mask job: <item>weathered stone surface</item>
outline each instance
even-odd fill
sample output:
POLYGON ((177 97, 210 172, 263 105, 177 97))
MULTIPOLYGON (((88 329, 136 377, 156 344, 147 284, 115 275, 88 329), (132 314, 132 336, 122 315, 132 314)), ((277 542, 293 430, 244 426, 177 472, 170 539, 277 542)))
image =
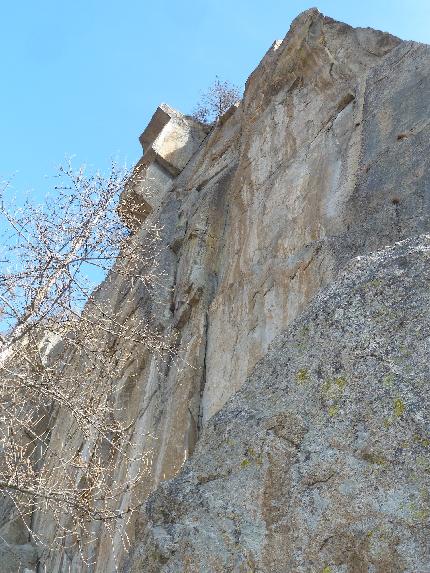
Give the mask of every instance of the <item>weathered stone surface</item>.
MULTIPOLYGON (((372 31, 356 30, 323 17, 317 10, 311 10, 298 17, 283 43, 274 45, 248 81, 243 104, 240 150, 232 192, 229 197, 228 236, 222 256, 224 262, 217 291, 209 311, 209 325, 206 386, 202 402, 203 417, 206 421, 246 379, 274 336, 302 310, 317 290, 334 277, 343 259, 348 260, 359 248, 362 237, 354 237, 347 249, 341 234, 350 234, 350 201, 360 176, 362 147, 362 119, 368 70, 398 43, 393 37, 372 31)), ((356 225, 361 225, 363 214, 357 214, 356 225)))
POLYGON ((166 104, 160 104, 147 127, 139 139, 142 145, 143 156, 134 169, 132 174, 121 197, 118 209, 120 215, 131 230, 136 231, 150 213, 158 209, 173 180, 183 169, 207 136, 208 128, 193 119, 178 112, 166 104))
MULTIPOLYGON (((116 353, 133 356, 116 384, 124 425, 131 424, 130 449, 133 458, 146 453, 151 463, 138 495, 144 500, 163 480, 176 476, 194 450, 204 427, 210 424, 195 463, 206 464, 205 471, 190 469, 177 481, 162 487, 149 506, 149 516, 155 525, 146 529, 148 514, 144 513, 126 529, 132 542, 144 538, 129 563, 130 570, 198 571, 206 556, 208 571, 261 568, 275 573, 288 570, 288 558, 305 572, 318 547, 323 557, 311 567, 337 567, 338 572, 367 570, 349 564, 358 542, 380 556, 368 560, 368 571, 397 571, 394 560, 403 548, 410 562, 413 534, 396 543, 396 531, 406 530, 397 507, 385 530, 365 538, 365 525, 350 525, 347 499, 371 499, 372 488, 380 483, 378 468, 391 478, 397 470, 406 497, 406 475, 395 459, 390 441, 385 452, 378 441, 373 452, 369 439, 378 437, 373 397, 364 393, 366 363, 376 376, 381 372, 366 354, 336 357, 317 333, 317 326, 329 338, 329 323, 319 323, 310 310, 313 345, 328 357, 319 379, 309 365, 317 364, 317 354, 303 341, 303 352, 290 354, 298 369, 313 372, 308 394, 298 384, 291 407, 286 413, 284 395, 257 382, 259 369, 250 383, 263 394, 234 398, 245 408, 243 416, 229 404, 225 412, 239 439, 241 419, 247 441, 228 444, 230 423, 222 416, 211 419, 245 383, 275 337, 300 316, 321 289, 333 282, 353 257, 377 251, 400 240, 429 232, 430 144, 430 48, 369 29, 355 29, 327 18, 313 8, 297 17, 285 39, 274 44, 248 80, 243 100, 207 136, 202 126, 162 105, 141 137, 144 153, 122 198, 119 209, 145 249, 147 229, 154 223, 163 227, 160 266, 166 276, 150 293, 132 280, 121 280, 113 271, 98 292, 130 328, 145 315, 166 333, 177 332, 177 360, 166 363, 130 341, 115 340, 116 353), (336 365, 348 371, 348 390, 361 401, 364 417, 362 454, 356 453, 355 408, 337 398, 337 391, 348 397, 336 365), (306 444, 302 462, 305 498, 301 501, 297 460, 303 440, 306 444), (229 513, 235 489, 242 533, 235 535, 235 510, 229 513), (264 408, 274 407, 270 429, 256 404, 260 401, 264 408), (324 503, 333 498, 337 513, 331 526, 324 503), (349 477, 362 481, 359 490, 348 490, 349 477), (318 391, 329 380, 326 402, 318 391), (216 430, 218 422, 224 430, 224 446, 216 430), (333 540, 322 533, 324 518, 333 540), (339 475, 329 476, 340 459, 339 475), (330 432, 339 427, 338 445, 330 432), (307 435, 315 441, 315 451, 309 446, 307 435), (215 492, 209 503, 205 497, 211 489, 215 492), (257 407, 254 422, 247 414, 257 407), (208 547, 212 547, 215 557, 212 565, 208 547), (300 504, 307 505, 301 522, 300 504), (265 451, 262 435, 270 437, 265 451), (193 511, 186 497, 198 504, 193 511), (291 554, 281 547, 295 547, 291 554)), ((124 548, 119 529, 112 537, 95 524, 92 572, 110 573, 123 564, 124 548)), ((66 443, 71 456, 86 445, 69 418, 60 412, 50 441, 54 451, 66 443)), ((78 552, 71 550, 61 556, 42 551, 40 570, 74 573, 87 570, 78 552)), ((394 381, 398 395, 386 397, 384 419, 393 416, 391 399, 414 404, 416 394, 403 395, 403 382, 394 381)), ((382 261, 392 264, 389 251, 364 268, 349 271, 358 282, 382 261)), ((375 524, 394 502, 387 492, 386 501, 374 494, 375 524)), ((44 516, 34 515, 33 524, 36 530, 55 535, 55 525, 44 516)), ((281 358, 291 349, 280 350, 276 375, 293 384, 281 358)), ((413 432, 403 414, 390 431, 413 432)), ((343 277, 341 300, 354 298, 343 277)), ((119 461, 116 477, 120 481, 127 468, 119 461)), ((348 353, 360 336, 344 340, 348 353)), ((368 347, 380 344, 367 329, 368 347)), ((357 321, 366 316, 357 300, 357 321)), ((348 320, 333 325, 349 332, 348 320)), ((101 335, 100 346, 113 343, 101 335)), ((423 544, 417 558, 424 564, 423 544)), ((424 473, 417 480, 426 488, 424 473)), ((125 494, 122 507, 132 500, 125 494)), ((419 248, 411 251, 414 262, 419 248)))
MULTIPOLYGON (((28 530, 20 519, 16 518, 10 519, 10 516, 6 515, 6 522, 2 514, 0 517, 0 569, 1 573, 32 573, 36 570, 38 558, 37 548, 30 542, 30 538, 28 530)), ((2 500, 2 509, 4 510, 10 503, 6 500, 2 500)), ((10 507, 8 509, 13 513, 13 509, 10 507)))
POLYGON ((0 565, 2 573, 35 573, 37 565, 37 549, 30 543, 23 544, 19 545, 0 542, 0 565))
POLYGON ((430 349, 430 235, 402 242, 369 256, 357 258, 325 292, 321 293, 297 321, 276 339, 243 388, 209 422, 190 461, 180 476, 161 485, 147 504, 148 527, 131 560, 130 571, 135 572, 293 572, 302 573, 419 572, 430 571, 429 523, 430 509, 430 436, 428 423, 430 414, 428 353, 430 349))

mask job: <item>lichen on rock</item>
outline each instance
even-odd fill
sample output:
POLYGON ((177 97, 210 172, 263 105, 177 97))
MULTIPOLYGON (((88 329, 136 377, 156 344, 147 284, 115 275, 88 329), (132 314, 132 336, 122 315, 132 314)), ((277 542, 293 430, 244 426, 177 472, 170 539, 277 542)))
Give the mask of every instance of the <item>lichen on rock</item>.
MULTIPOLYGON (((148 293, 112 271, 96 295, 116 309, 123 324, 132 326, 136 316, 151 315, 159 331, 175 339, 175 359, 166 361, 128 340, 109 340, 116 353, 132 357, 112 385, 123 425, 130 428, 130 458, 151 460, 139 488, 140 501, 148 503, 125 527, 131 549, 127 556, 122 536, 95 525, 91 572, 206 573, 229 572, 368 573, 430 571, 428 518, 430 513, 428 402, 430 177, 430 47, 370 29, 352 28, 311 9, 298 16, 284 39, 273 44, 247 82, 243 100, 210 129, 162 103, 141 137, 143 154, 120 200, 119 211, 144 248, 148 228, 162 228, 158 264, 164 279, 148 293)), ((77 551, 71 549, 62 556, 43 550, 38 555, 40 570, 76 573, 87 570, 77 551)), ((53 451, 67 442, 72 457, 84 443, 70 419, 60 415, 50 438, 53 451)), ((33 528, 56 536, 56 526, 47 516, 33 515, 33 528)), ((120 481, 130 468, 121 463, 111 478, 120 481)), ((21 545, 29 564, 34 562, 34 548, 21 545)), ((124 494, 123 507, 131 500, 124 494)))
POLYGON ((430 506, 429 442, 416 437, 426 433, 430 413, 428 355, 430 336, 430 235, 423 235, 354 260, 331 286, 319 293, 305 312, 282 334, 277 337, 244 386, 208 424, 190 461, 178 477, 160 485, 147 504, 148 525, 134 554, 130 571, 188 572, 243 571, 280 572, 427 571, 430 561, 428 542, 430 506), (306 355, 310 384, 297 384, 296 371, 306 355), (335 416, 326 408, 326 393, 338 388, 331 398, 336 404, 335 416), (381 285, 377 293, 370 293, 366 285, 374 279, 381 285), (396 376, 388 388, 379 383, 393 372, 396 376), (251 450, 259 455, 245 457, 248 463, 235 463, 251 450), (386 427, 382 420, 392 415, 392 424, 386 427), (226 447, 225 435, 234 446, 226 447), (305 324, 310 334, 302 335, 305 324), (380 320, 388 312, 390 320, 380 320), (342 310, 342 321, 336 318, 342 310))

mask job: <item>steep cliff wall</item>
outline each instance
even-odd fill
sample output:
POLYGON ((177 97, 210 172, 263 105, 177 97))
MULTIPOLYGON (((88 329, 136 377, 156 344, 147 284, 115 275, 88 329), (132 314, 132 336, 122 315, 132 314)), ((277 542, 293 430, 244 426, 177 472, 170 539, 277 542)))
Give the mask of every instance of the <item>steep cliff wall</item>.
MULTIPOLYGON (((284 352, 293 344, 301 390, 318 370, 317 359, 327 353, 327 367, 317 380, 348 380, 367 364, 351 361, 345 373, 341 355, 359 355, 364 342, 347 340, 337 353, 331 347, 330 318, 317 319, 331 299, 323 299, 286 335, 278 340, 247 388, 217 416, 212 418, 243 385, 275 337, 303 312, 321 288, 332 283, 353 257, 373 252, 406 238, 430 231, 429 186, 430 48, 369 29, 355 29, 327 18, 313 8, 296 18, 284 41, 275 43, 248 80, 243 101, 232 109, 210 130, 163 104, 141 137, 145 152, 122 198, 119 210, 145 248, 145 234, 153 222, 163 226, 160 264, 165 274, 162 283, 149 293, 131 280, 124 282, 113 271, 98 292, 99 301, 108 300, 130 326, 140 315, 149 316, 166 335, 176 334, 176 360, 163 361, 140 346, 117 339, 113 352, 133 356, 116 385, 115 398, 130 429, 130 450, 133 455, 148 454, 147 478, 141 482, 140 497, 145 498, 163 481, 178 474, 204 432, 198 455, 180 479, 162 487, 146 511, 127 526, 133 548, 127 567, 132 571, 368 571, 415 570, 406 556, 404 568, 359 569, 350 558, 334 558, 335 544, 353 546, 354 528, 348 530, 348 541, 327 541, 320 531, 322 510, 330 501, 314 498, 300 524, 283 508, 294 502, 294 517, 302 511, 300 492, 291 485, 290 466, 308 451, 298 448, 304 437, 320 432, 316 458, 333 438, 327 407, 341 417, 343 404, 334 396, 325 404, 313 394, 294 394, 287 412, 310 400, 304 418, 286 418, 285 396, 271 390, 270 376, 257 373, 273 371, 274 381, 284 377, 292 386, 294 376, 285 370, 284 352), (260 402, 270 419, 277 415, 276 402, 281 402, 281 421, 268 431, 289 434, 262 453, 261 436, 267 420, 247 413, 260 402), (316 335, 295 343, 294 328, 308 328, 316 335), (241 489, 240 499, 229 502, 231 489, 241 489), (319 561, 314 557, 317 546, 328 555, 319 561), (228 452, 229 430, 236 434, 228 452), (277 544, 285 546, 284 553, 278 553, 277 544), (228 525, 221 524, 225 512, 228 525)), ((125 555, 120 530, 112 538, 95 525, 94 566, 89 569, 101 573, 123 567, 125 555)), ((41 571, 86 571, 77 551, 66 551, 61 557, 45 551, 41 556, 41 571)), ((52 436, 52 446, 61 448, 67 439, 72 452, 82 448, 82 436, 74 434, 72 421, 60 416, 52 436)), ((362 386, 368 378, 362 377, 356 396, 366 414, 354 426, 363 437, 360 451, 367 451, 372 407, 362 386)), ((371 459, 395 461, 391 447, 364 454, 357 463, 386 468, 371 459)), ((340 488, 340 478, 331 479, 331 468, 345 461, 326 454, 328 471, 318 470, 315 479, 340 488)), ((374 485, 364 470, 343 487, 359 497, 358 475, 369 492, 374 485)), ((351 294, 342 279, 342 308, 354 307, 358 291, 351 294)), ((366 306, 360 306, 356 324, 346 317, 344 326, 359 332, 365 319, 366 306)), ((55 526, 43 517, 34 516, 34 528, 55 533, 55 526)), ((336 505, 335 529, 341 530, 347 502, 336 505)), ((119 463, 115 479, 139 470, 119 463)), ((388 332, 377 333, 383 348, 391 344, 388 332)), ((345 437, 338 449, 346 452, 353 442, 345 437)), ((362 333, 371 349, 374 329, 362 333)), ((386 400, 404 400, 399 388, 386 400)), ((406 326, 397 342, 409 343, 406 326)), ((361 539, 373 529, 356 529, 361 539)), ((135 501, 125 494, 122 508, 135 501)), ((349 281, 364 281, 365 271, 349 281)), ((101 336, 100 344, 113 344, 101 336)), ((401 527, 389 535, 402 535, 401 527)))
MULTIPOLYGON (((181 198, 179 219, 186 227, 178 255, 173 315, 187 318, 179 320, 184 342, 202 336, 187 357, 197 370, 184 372, 188 383, 180 388, 177 402, 184 404, 168 422, 171 437, 183 439, 175 420, 187 418, 187 407, 198 432, 244 382, 275 336, 296 318, 323 285, 329 284, 352 258, 429 230, 429 176, 430 48, 370 30, 354 30, 311 10, 298 17, 284 41, 275 44, 249 79, 241 106, 213 131, 168 192, 181 198)), ((378 389, 365 390, 368 380, 390 378, 394 372, 379 372, 369 361, 373 343, 384 351, 408 347, 414 320, 406 308, 407 285, 415 282, 411 277, 392 286, 399 294, 390 303, 410 319, 393 342, 394 314, 385 320, 377 302, 357 308, 357 317, 344 316, 345 347, 337 348, 330 335, 330 323, 319 327, 318 340, 328 338, 320 349, 315 339, 296 343, 299 357, 294 376, 303 377, 304 387, 318 367, 311 348, 326 367, 316 375, 328 393, 325 403, 319 387, 310 392, 296 390, 301 405, 295 403, 290 380, 281 394, 270 393, 268 373, 261 385, 245 390, 211 425, 195 461, 182 477, 156 494, 139 527, 145 540, 130 560, 130 570, 179 571, 311 571, 424 570, 430 566, 423 537, 412 534, 419 515, 428 515, 417 490, 428 487, 425 471, 419 470, 414 486, 409 487, 406 467, 392 454, 406 427, 385 428, 406 404, 416 404, 424 387, 405 393, 415 376, 423 381, 425 366, 421 336, 415 340, 417 364, 407 380, 397 378, 382 400, 378 389), (331 478, 330 470, 345 463, 343 456, 359 456, 360 470, 337 476, 320 498, 304 499, 290 478, 293 473, 304 474, 304 468, 292 464, 301 455, 312 487, 331 478), (258 436, 264 426, 246 410, 259 407, 273 422, 279 401, 282 421, 274 423, 286 434, 262 452, 258 436), (380 513, 367 528, 353 526, 360 512, 359 499, 371 498, 378 485, 380 490, 367 514, 380 513), (384 509, 397 494, 389 488, 398 479, 398 507, 416 507, 416 516, 384 509), (344 411, 338 395, 353 374, 359 379, 344 411), (307 450, 299 445, 307 429, 312 458, 306 463, 307 450), (344 367, 342 355, 357 355, 362 347, 364 355, 344 367), (358 550, 366 535, 376 534, 369 550, 358 550), (390 468, 373 482, 368 476, 386 464, 390 468), (383 524, 393 516, 400 524, 384 533, 383 524), (388 321, 382 333, 372 321, 388 321), (381 413, 372 405, 381 398, 381 413), (299 434, 296 445, 287 433, 299 434), (348 439, 353 430, 359 435, 356 441, 348 439), (308 399, 304 422, 299 418, 308 399), (326 530, 333 508, 332 529, 326 530), (348 504, 357 505, 349 516, 348 504), (348 348, 348 328, 353 340, 348 348)), ((291 335, 278 342, 264 366, 277 381, 287 376, 285 355, 295 338, 291 335)), ((348 281, 379 280, 376 262, 372 268, 348 281)), ((425 286, 417 287, 415 304, 425 313, 425 286)), ((425 428, 414 428, 415 421, 408 420, 408 446, 425 428)), ((361 294, 346 292, 342 307, 352 305, 361 294)), ((425 265, 411 256, 412 273, 419 273, 425 265)), ((422 448, 411 455, 424 461, 426 450, 422 448)), ((391 290, 380 287, 379 297, 391 297, 391 290)), ((298 327, 313 329, 309 316, 298 327)), ((313 311, 318 315, 328 303, 324 302, 313 311)), ((386 257, 380 256, 378 265, 389 264, 386 257)), ((399 369, 408 369, 406 357, 399 369)))
POLYGON ((167 573, 221 573, 225 572, 300 573, 419 573, 430 570, 430 526, 429 379, 428 356, 430 341, 430 234, 399 243, 366 257, 357 258, 324 293, 320 293, 298 320, 276 339, 245 385, 208 424, 191 460, 179 477, 163 483, 146 505, 147 524, 130 559, 130 572, 167 573))

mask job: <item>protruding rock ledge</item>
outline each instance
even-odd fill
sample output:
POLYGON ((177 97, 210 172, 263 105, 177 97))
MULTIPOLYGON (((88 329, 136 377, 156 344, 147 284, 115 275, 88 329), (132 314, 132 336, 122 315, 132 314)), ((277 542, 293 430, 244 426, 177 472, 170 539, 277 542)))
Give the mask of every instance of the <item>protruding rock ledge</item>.
POLYGON ((165 104, 160 104, 143 133, 139 139, 143 149, 143 155, 135 167, 131 176, 121 196, 118 211, 121 217, 132 232, 137 230, 149 214, 159 206, 172 181, 184 168, 191 158, 196 152, 207 135, 208 131, 207 127, 189 116, 184 115, 165 104))

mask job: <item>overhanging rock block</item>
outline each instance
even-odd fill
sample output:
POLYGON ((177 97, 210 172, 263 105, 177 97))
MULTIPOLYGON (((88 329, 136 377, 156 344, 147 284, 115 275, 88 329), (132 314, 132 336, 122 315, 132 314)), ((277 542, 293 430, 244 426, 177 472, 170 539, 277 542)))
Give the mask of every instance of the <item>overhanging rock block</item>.
POLYGON ((179 175, 191 158, 196 152, 207 135, 208 127, 188 116, 183 115, 166 104, 161 104, 157 109, 146 128, 139 138, 144 152, 142 157, 136 166, 122 193, 118 207, 118 211, 122 219, 133 232, 137 230, 149 214, 158 208, 164 196, 171 186, 173 179, 179 175))

